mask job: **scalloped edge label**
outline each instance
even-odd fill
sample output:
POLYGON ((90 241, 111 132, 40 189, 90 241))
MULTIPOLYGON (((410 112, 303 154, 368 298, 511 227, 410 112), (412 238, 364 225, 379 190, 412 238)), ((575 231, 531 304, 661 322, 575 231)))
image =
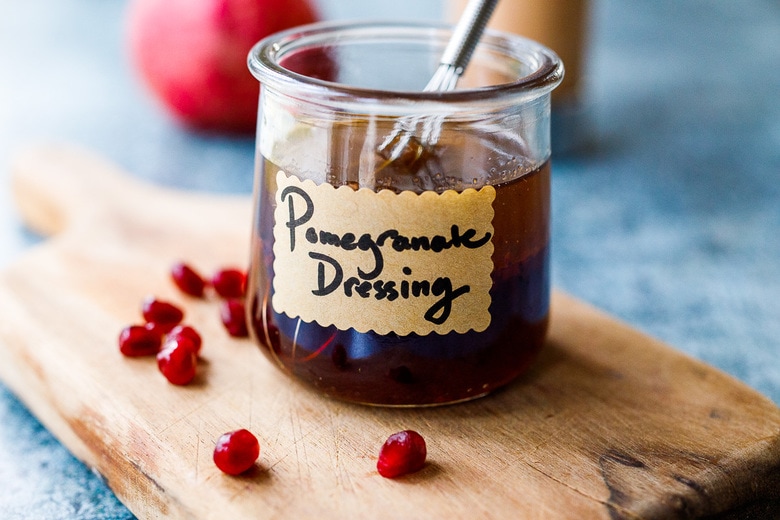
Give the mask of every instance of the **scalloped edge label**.
POLYGON ((399 193, 319 184, 278 172, 275 198, 273 308, 277 312, 325 326, 333 325, 342 330, 353 328, 359 332, 394 333, 398 335, 482 331, 490 324, 491 284, 495 187, 487 186, 477 190, 414 193, 407 191, 399 193))

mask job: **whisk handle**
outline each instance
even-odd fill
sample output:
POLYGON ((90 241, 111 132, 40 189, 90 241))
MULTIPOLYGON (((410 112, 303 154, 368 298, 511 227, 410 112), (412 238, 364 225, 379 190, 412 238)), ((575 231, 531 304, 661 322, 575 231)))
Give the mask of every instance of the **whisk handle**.
POLYGON ((499 0, 469 0, 456 26, 453 34, 442 56, 441 63, 455 68, 459 76, 465 68, 498 1, 499 0))

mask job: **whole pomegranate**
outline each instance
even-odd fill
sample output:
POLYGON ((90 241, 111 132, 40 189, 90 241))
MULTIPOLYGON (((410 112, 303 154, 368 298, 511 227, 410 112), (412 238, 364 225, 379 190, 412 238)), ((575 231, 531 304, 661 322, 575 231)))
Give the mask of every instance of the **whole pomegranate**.
POLYGON ((316 21, 319 15, 309 0, 131 0, 127 14, 127 44, 133 66, 154 94, 177 119, 189 127, 206 130, 240 133, 249 133, 255 130, 259 87, 246 65, 247 54, 255 43, 269 34, 292 27, 316 21))

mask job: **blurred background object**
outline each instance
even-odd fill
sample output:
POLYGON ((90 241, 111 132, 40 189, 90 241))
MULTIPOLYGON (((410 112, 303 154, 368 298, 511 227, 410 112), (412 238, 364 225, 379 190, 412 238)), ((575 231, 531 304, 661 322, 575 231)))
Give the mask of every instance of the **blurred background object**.
POLYGON ((250 134, 255 131, 257 107, 257 82, 247 75, 246 56, 254 43, 275 32, 318 21, 319 15, 310 0, 287 0, 283 3, 275 0, 131 0, 127 10, 126 45, 135 71, 170 114, 185 125, 197 129, 250 134))
MULTIPOLYGON (((725 371, 780 403, 780 168, 780 4, 775 0, 660 0, 649 2, 590 0, 583 77, 595 145, 580 153, 553 157, 553 284, 683 351, 725 371)), ((95 150, 140 178, 181 189, 239 193, 251 192, 254 137, 186 130, 163 111, 136 76, 123 40, 128 6, 126 0, 28 0, 5 2, 0 24, 0 255, 0 268, 18 260, 38 241, 19 221, 9 190, 9 164, 23 146, 49 141, 68 142, 95 150)), ((4 386, 0 388, 0 519, 112 519, 133 518, 101 480, 70 455, 4 386)), ((378 18, 440 20, 456 0, 323 0, 316 3, 323 18, 378 18)))
MULTIPOLYGON (((487 27, 494 29, 520 35, 542 43, 556 52, 564 62, 565 76, 560 86, 553 92, 552 101, 553 105, 552 134, 553 147, 556 153, 581 151, 593 137, 590 133, 587 114, 588 106, 585 77, 587 73, 587 59, 589 55, 591 6, 589 0, 500 0, 487 27)), ((453 0, 447 3, 447 19, 454 22, 463 10, 468 0, 453 0)))

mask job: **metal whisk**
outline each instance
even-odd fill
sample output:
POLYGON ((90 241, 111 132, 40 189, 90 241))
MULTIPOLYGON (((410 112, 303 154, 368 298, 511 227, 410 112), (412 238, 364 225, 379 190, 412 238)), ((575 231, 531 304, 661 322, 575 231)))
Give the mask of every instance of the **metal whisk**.
MULTIPOLYGON (((423 90, 427 92, 454 90, 460 77, 463 73, 496 5, 499 0, 470 0, 459 20, 444 52, 437 69, 423 90)), ((432 146, 437 142, 441 132, 442 116, 415 116, 401 119, 397 122, 393 130, 378 148, 379 154, 386 159, 388 163, 399 159, 414 141, 414 155, 419 156, 427 146, 432 146)))

